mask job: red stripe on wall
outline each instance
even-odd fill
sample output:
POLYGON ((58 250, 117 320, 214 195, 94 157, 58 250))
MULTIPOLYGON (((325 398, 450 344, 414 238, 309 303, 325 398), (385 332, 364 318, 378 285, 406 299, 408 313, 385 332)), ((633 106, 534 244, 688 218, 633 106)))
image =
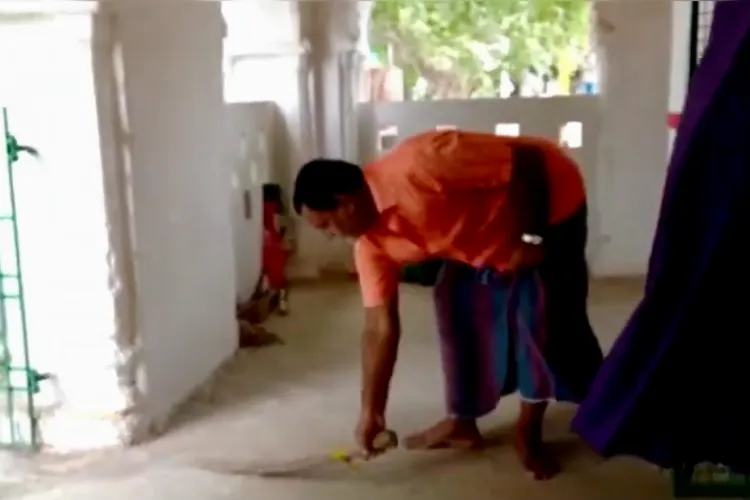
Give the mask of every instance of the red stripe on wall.
POLYGON ((681 113, 668 113, 667 118, 667 122, 668 128, 673 129, 677 129, 678 126, 681 118, 681 113))

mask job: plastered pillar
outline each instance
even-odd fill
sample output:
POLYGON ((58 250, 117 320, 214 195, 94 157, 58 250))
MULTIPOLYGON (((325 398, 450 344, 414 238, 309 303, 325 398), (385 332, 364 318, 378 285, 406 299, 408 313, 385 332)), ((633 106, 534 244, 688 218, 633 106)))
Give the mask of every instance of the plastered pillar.
POLYGON ((213 374, 220 364, 236 351, 237 339, 234 305, 236 288, 231 209, 231 164, 226 138, 229 130, 223 95, 223 54, 224 22, 219 2, 193 2, 188 4, 156 3, 131 5, 105 4, 97 19, 99 37, 95 68, 113 268, 110 284, 117 301, 117 345, 120 382, 131 395, 130 406, 120 412, 128 420, 122 438, 125 443, 139 442, 161 431, 174 410, 213 374))
MULTIPOLYGON (((352 0, 324 1, 299 1, 300 36, 308 51, 307 80, 308 102, 312 127, 308 142, 311 146, 312 157, 338 158, 358 162, 356 92, 363 59, 360 48, 361 16, 369 11, 352 0)), ((307 273, 318 274, 322 271, 347 272, 354 269, 350 243, 340 240, 330 240, 300 223, 298 234, 299 241, 297 260, 307 273)))
POLYGON ((601 1, 594 4, 598 32, 596 38, 601 65, 600 124, 595 194, 595 224, 592 231, 592 242, 595 252, 591 261, 592 274, 600 276, 621 276, 643 274, 649 256, 653 231, 657 220, 667 162, 667 132, 665 124, 670 77, 672 4, 664 2, 626 2, 601 1))

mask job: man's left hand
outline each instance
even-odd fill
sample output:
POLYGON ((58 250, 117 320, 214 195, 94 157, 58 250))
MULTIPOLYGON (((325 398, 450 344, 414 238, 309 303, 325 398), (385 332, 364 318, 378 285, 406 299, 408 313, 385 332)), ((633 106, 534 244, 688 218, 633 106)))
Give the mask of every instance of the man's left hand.
POLYGON ((526 243, 521 243, 512 255, 508 267, 508 271, 513 272, 519 272, 537 267, 541 264, 543 257, 543 250, 541 245, 534 245, 526 243))

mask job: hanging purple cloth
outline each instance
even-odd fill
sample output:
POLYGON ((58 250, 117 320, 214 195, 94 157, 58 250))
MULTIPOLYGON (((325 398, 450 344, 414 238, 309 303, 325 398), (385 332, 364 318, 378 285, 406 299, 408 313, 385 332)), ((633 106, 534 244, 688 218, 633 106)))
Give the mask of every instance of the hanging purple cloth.
POLYGON ((750 362, 750 323, 746 312, 750 311, 750 0, 726 0, 716 5, 709 44, 691 84, 670 164, 649 265, 645 295, 607 357, 589 393, 573 421, 573 428, 587 443, 604 456, 635 455, 663 467, 707 461, 724 464, 740 472, 750 473, 750 362))

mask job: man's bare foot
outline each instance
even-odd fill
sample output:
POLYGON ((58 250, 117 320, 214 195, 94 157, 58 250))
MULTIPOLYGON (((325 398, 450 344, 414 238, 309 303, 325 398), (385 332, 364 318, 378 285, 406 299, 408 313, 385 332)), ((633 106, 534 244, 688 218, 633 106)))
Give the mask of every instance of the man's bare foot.
POLYGON ((418 450, 436 449, 445 448, 464 449, 464 450, 481 448, 483 440, 474 420, 466 419, 446 418, 425 430, 407 437, 405 441, 405 445, 407 449, 418 450))
POLYGON ((547 445, 541 443, 530 445, 523 440, 517 438, 515 444, 515 448, 517 456, 523 467, 536 480, 546 480, 551 478, 560 472, 560 465, 556 458, 547 445))

